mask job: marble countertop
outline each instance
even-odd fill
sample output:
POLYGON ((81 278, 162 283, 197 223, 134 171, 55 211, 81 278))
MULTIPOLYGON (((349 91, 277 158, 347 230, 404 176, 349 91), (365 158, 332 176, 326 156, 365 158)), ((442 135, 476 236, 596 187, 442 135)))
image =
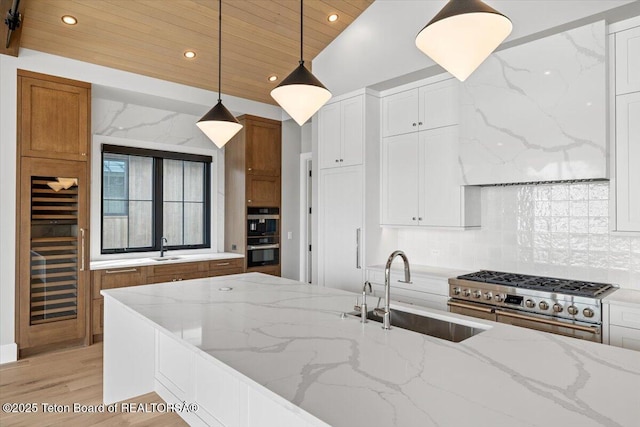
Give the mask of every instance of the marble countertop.
POLYGON ((113 268, 121 268, 154 265, 163 265, 190 262, 239 258, 244 258, 244 256, 239 254, 222 252, 218 253, 211 253, 189 254, 184 255, 177 253, 166 252, 165 256, 169 260, 163 261, 155 261, 154 257, 126 258, 90 261, 90 270, 99 270, 113 268))
POLYGON ((460 343, 454 343, 397 328, 385 332, 376 322, 361 324, 358 318, 342 318, 341 314, 353 308, 353 293, 319 287, 257 273, 237 275, 102 291, 159 328, 180 338, 189 346, 222 362, 238 373, 293 403, 331 426, 457 426, 637 426, 640 419, 640 353, 604 345, 428 309, 403 308, 486 328, 483 332, 460 343), (232 287, 232 291, 220 291, 224 287, 232 287))
POLYGON ((640 291, 629 289, 619 289, 602 299, 603 304, 613 304, 626 306, 640 308, 640 291))

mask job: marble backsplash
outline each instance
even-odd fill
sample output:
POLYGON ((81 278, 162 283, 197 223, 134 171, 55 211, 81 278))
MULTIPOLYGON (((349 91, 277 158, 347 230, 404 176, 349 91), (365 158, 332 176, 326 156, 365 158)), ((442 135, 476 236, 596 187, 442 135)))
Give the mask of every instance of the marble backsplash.
POLYGON ((589 183, 531 185, 482 188, 482 228, 478 230, 457 231, 401 229, 398 233, 398 248, 406 251, 411 263, 472 270, 486 269, 615 283, 625 288, 640 290, 640 236, 624 235, 609 231, 609 182, 593 182, 589 183))

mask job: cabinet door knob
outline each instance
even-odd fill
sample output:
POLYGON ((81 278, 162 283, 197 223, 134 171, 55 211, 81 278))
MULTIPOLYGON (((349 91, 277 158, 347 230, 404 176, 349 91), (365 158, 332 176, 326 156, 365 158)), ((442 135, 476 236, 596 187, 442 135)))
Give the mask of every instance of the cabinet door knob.
POLYGON ((415 221, 416 219, 416 217, 412 217, 412 220, 415 221))
POLYGON ((418 217, 418 220, 421 221, 424 219, 422 217, 418 217))
POLYGON ((253 200, 248 200, 248 203, 251 203, 252 201, 253 200))
POLYGON ((249 168, 246 170, 251 171, 252 171, 252 168, 249 168))
POLYGON ((412 124, 414 127, 418 125, 415 123, 412 124))
POLYGON ((339 162, 339 159, 336 159, 335 162, 339 162))
POLYGON ((423 125, 423 123, 421 122, 417 123, 420 125, 423 125))
POLYGON ((341 162, 343 162, 343 159, 338 160, 341 162))

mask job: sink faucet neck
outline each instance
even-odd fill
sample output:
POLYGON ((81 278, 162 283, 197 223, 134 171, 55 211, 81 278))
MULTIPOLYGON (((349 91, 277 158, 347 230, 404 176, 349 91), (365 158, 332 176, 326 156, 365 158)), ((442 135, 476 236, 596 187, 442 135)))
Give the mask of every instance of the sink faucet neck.
POLYGON ((167 238, 163 236, 161 239, 161 244, 160 257, 164 257, 164 252, 167 250, 165 246, 168 242, 167 238))
POLYGON ((397 250, 390 255, 385 266, 385 304, 383 318, 383 329, 390 329, 391 325, 390 316, 390 275, 391 265, 394 259, 399 256, 402 258, 404 265, 404 282, 411 283, 409 262, 407 256, 403 251, 397 250))

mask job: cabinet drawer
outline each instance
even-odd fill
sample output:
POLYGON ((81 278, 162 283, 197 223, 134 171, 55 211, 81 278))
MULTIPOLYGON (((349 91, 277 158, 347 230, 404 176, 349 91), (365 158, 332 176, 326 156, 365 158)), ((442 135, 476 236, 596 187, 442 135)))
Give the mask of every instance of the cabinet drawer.
POLYGON ((92 335, 103 334, 104 305, 104 299, 97 299, 92 301, 92 335))
POLYGON ((623 327, 614 325, 610 325, 610 345, 611 345, 628 349, 640 351, 640 330, 631 328, 623 327))
POLYGON ((243 268, 239 267, 234 267, 236 268, 230 268, 211 270, 209 273, 209 277, 225 276, 226 275, 239 274, 243 273, 243 268))
POLYGON ((203 272, 180 273, 161 275, 153 276, 149 278, 148 282, 149 284, 156 283, 172 282, 193 279, 203 278, 208 277, 208 272, 205 271, 203 272))
POLYGON ((280 267, 279 265, 277 266, 272 266, 252 267, 248 269, 247 268, 247 272, 256 272, 273 275, 276 276, 281 276, 280 267))
POLYGON ((146 284, 147 276, 145 267, 131 267, 127 268, 122 268, 99 270, 94 270, 92 273, 92 278, 93 298, 101 298, 100 291, 102 289, 109 289, 130 286, 134 286, 146 284))
POLYGON ((225 259, 209 261, 209 270, 212 276, 215 271, 229 269, 235 269, 240 268, 241 270, 244 266, 244 258, 236 258, 232 259, 225 259))
POLYGON ((180 263, 175 263, 164 265, 155 265, 148 267, 149 269, 148 276, 173 275, 180 275, 195 272, 206 272, 209 268, 208 261, 204 261, 200 262, 180 263))
POLYGON ((621 306, 610 304, 610 318, 609 320, 611 325, 616 325, 625 327, 630 328, 640 329, 640 308, 634 308, 625 306, 621 306))

